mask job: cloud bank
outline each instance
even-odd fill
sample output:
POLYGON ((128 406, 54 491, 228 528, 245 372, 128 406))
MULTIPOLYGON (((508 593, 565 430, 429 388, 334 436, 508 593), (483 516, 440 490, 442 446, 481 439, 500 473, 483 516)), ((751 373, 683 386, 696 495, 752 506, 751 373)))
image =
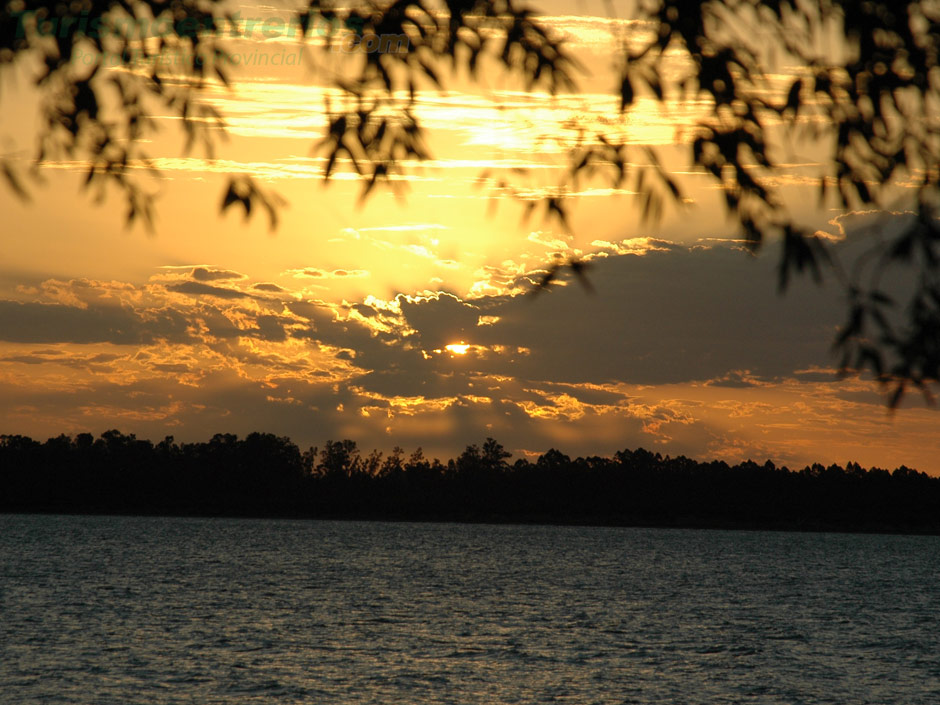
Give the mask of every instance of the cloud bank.
POLYGON ((314 299, 291 287, 292 271, 278 283, 252 281, 250 274, 199 266, 140 284, 84 280, 39 281, 0 301, 0 392, 7 401, 0 422, 5 430, 38 436, 116 427, 142 436, 198 439, 219 432, 272 431, 307 445, 349 436, 365 447, 424 446, 429 453, 450 454, 492 435, 519 453, 538 454, 554 446, 571 453, 610 453, 621 448, 642 446, 670 453, 737 460, 749 457, 796 464, 824 459, 896 466, 900 461, 929 471, 939 445, 930 430, 934 414, 921 408, 905 409, 904 433, 885 413, 876 389, 865 380, 834 381, 828 349, 842 312, 831 293, 806 283, 779 297, 773 263, 724 246, 619 248, 612 245, 590 261, 593 296, 572 281, 536 296, 519 294, 538 273, 523 274, 494 294, 471 297, 440 291, 339 303, 314 299))

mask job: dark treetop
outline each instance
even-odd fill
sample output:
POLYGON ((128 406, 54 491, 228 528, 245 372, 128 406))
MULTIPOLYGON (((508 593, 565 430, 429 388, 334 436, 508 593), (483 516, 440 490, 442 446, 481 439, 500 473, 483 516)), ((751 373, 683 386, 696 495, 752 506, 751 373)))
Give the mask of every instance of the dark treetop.
POLYGON ((641 449, 619 451, 612 457, 571 458, 552 449, 533 462, 521 459, 509 464, 510 454, 494 439, 468 447, 459 457, 444 462, 426 459, 419 448, 407 460, 399 447, 386 456, 376 451, 363 457, 352 440, 328 441, 322 449, 301 450, 287 438, 255 432, 243 439, 231 434, 218 434, 205 443, 176 443, 171 436, 156 444, 111 430, 96 439, 90 434, 62 435, 40 443, 24 436, 0 436, 0 507, 1 511, 266 516, 559 523, 940 533, 940 479, 902 466, 891 472, 850 463, 846 467, 813 465, 798 471, 749 461, 732 466, 720 461, 700 462, 683 457, 670 458, 641 449))

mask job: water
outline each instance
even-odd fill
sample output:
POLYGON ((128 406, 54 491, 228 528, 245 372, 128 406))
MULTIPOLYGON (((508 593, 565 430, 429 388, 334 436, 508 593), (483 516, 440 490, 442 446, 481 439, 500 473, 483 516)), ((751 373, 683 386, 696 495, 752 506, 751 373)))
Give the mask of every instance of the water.
POLYGON ((157 518, 18 516, 0 516, 0 702, 9 703, 147 704, 212 703, 809 703, 940 703, 940 537, 925 537, 565 527, 157 518))

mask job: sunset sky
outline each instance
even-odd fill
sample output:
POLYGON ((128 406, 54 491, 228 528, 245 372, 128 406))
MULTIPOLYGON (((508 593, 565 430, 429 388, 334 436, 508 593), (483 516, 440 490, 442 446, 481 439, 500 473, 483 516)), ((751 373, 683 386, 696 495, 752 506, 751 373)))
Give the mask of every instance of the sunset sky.
MULTIPOLYGON (((940 417, 913 394, 891 415, 876 385, 861 379, 836 380, 830 346, 845 309, 836 288, 799 279, 783 297, 777 294, 775 247, 755 259, 741 250, 711 182, 691 169, 675 146, 704 107, 695 103, 662 105, 641 96, 632 112, 620 119, 613 66, 618 36, 643 29, 611 17, 607 2, 537 2, 586 68, 576 94, 530 93, 498 70, 483 71, 479 84, 446 72, 444 92, 427 85, 418 95, 418 115, 429 132, 430 162, 410 167, 402 195, 380 190, 359 206, 360 184, 346 170, 324 185, 324 156, 311 150, 324 131, 324 96, 331 74, 356 55, 318 53, 317 66, 241 66, 233 89, 212 85, 206 97, 227 117, 229 138, 212 161, 198 148, 186 153, 178 121, 167 116, 149 149, 162 174, 140 182, 159 194, 155 232, 125 227, 125 204, 114 191, 99 205, 80 186, 86 165, 78 161, 51 163, 28 203, 0 187, 0 432, 45 437, 114 428, 149 439, 206 440, 213 434, 263 431, 289 436, 302 447, 350 437, 366 450, 423 447, 427 456, 449 457, 492 435, 517 456, 534 457, 553 447, 575 456, 641 447, 666 454, 801 466, 813 462, 913 467, 940 475, 940 417), (574 199, 570 233, 537 215, 525 221, 519 201, 479 186, 481 172, 506 175, 534 196, 556 183, 577 122, 657 148, 692 202, 653 223, 642 223, 635 194, 586 181, 574 199), (288 201, 274 232, 261 213, 246 222, 237 211, 218 213, 227 176, 250 174, 288 201), (571 280, 533 297, 532 283, 557 254, 587 259, 594 295, 571 280)), ((853 236, 904 216, 817 208, 813 159, 796 148, 777 184, 803 220, 851 248, 853 236)), ((27 68, 0 76, 0 151, 27 163, 34 147, 37 98, 27 68)), ((261 52, 286 58, 299 50, 295 38, 256 38, 231 44, 244 59, 261 52)))

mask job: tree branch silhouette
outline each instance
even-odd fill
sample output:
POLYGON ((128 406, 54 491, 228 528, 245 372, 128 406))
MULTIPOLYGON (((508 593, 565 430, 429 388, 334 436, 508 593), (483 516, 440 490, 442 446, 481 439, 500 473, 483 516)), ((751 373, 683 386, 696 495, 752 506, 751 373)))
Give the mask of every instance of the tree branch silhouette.
MULTIPOLYGON (((910 387, 932 399, 930 388, 940 379, 940 224, 940 123, 935 116, 940 94, 940 11, 933 2, 712 0, 692 4, 675 0, 635 0, 628 9, 634 32, 615 22, 617 78, 610 93, 619 97, 619 117, 629 115, 641 96, 666 104, 695 100, 706 106, 706 115, 679 141, 691 166, 708 176, 721 192, 727 213, 747 250, 755 252, 770 243, 779 248, 779 288, 785 290, 798 274, 836 282, 846 302, 846 320, 832 342, 842 375, 868 372, 884 386, 888 406, 895 408, 910 387), (840 262, 840 249, 805 226, 783 200, 777 180, 795 143, 809 143, 818 163, 819 202, 844 211, 898 209, 910 212, 896 232, 882 229, 852 267, 840 262), (899 295, 881 285, 890 272, 900 272, 910 287, 899 295)), ((154 105, 180 119, 188 150, 200 146, 212 157, 225 130, 224 118, 203 97, 210 82, 227 85, 225 37, 238 32, 237 18, 216 0, 107 0, 68 5, 48 0, 6 0, 0 8, 0 67, 38 61, 37 85, 44 97, 35 166, 62 159, 87 163, 86 186, 97 200, 113 185, 124 195, 128 222, 153 223, 154 200, 135 173, 155 168, 144 147, 154 128, 154 105), (120 70, 106 70, 104 56, 120 57, 120 70), (96 57, 89 66, 75 58, 86 51, 96 57), (160 61, 171 52, 183 61, 160 61)), ((326 180, 348 165, 362 180, 363 201, 380 187, 397 188, 412 163, 430 158, 417 106, 417 92, 426 84, 442 90, 446 66, 476 78, 489 62, 521 80, 527 91, 574 92, 581 66, 532 6, 512 0, 312 0, 293 11, 302 39, 311 37, 317 20, 330 22, 325 49, 348 40, 369 47, 388 35, 403 38, 394 51, 354 52, 332 82, 336 92, 324 105, 325 137, 315 148, 326 157, 326 180)), ((647 222, 656 223, 668 206, 681 207, 686 199, 674 175, 663 167, 658 151, 612 135, 583 130, 568 148, 568 166, 556 187, 537 200, 505 179, 490 180, 491 187, 515 194, 525 205, 569 231, 572 196, 582 178, 606 178, 613 187, 635 190, 647 222)), ((247 218, 260 206, 274 228, 282 201, 245 175, 228 181, 220 209, 241 206, 247 218)), ((0 171, 12 191, 25 198, 29 189, 13 158, 0 159, 0 171)), ((558 274, 557 266, 545 276, 545 286, 558 274)), ((580 277, 582 262, 567 263, 580 277)))

